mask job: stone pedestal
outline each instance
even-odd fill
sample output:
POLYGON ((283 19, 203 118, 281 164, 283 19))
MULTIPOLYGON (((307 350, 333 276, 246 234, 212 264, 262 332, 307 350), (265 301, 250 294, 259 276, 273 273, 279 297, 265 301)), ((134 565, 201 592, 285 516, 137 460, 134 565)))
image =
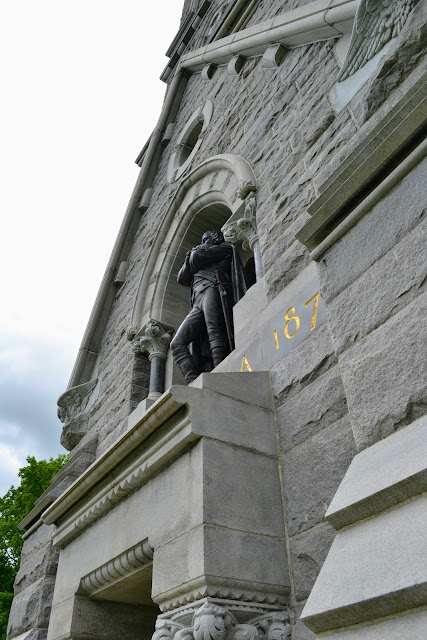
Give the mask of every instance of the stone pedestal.
MULTIPOLYGON (((251 620, 272 613, 276 623, 284 623, 283 611, 290 589, 286 558, 281 496, 269 374, 261 371, 248 377, 237 374, 202 374, 191 387, 173 386, 153 404, 134 411, 129 417, 127 431, 43 514, 44 522, 57 525, 52 541, 61 549, 48 639, 87 637, 87 616, 77 612, 97 607, 104 617, 110 615, 99 603, 107 601, 126 607, 131 604, 147 606, 152 620, 162 610, 166 615, 161 620, 178 620, 175 614, 182 607, 206 598, 235 601, 228 614, 238 637, 242 634, 240 613, 243 607, 251 620)), ((182 624, 190 624, 183 612, 182 624)), ((110 626, 104 622, 105 634, 110 626)))

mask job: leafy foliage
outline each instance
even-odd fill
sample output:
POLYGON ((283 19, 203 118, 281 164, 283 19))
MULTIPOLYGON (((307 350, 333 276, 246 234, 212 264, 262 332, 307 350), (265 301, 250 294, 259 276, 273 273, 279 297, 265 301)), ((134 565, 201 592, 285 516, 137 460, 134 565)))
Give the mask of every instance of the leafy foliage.
POLYGON ((5 640, 8 616, 13 597, 13 585, 16 574, 19 568, 20 557, 23 543, 22 534, 18 529, 17 525, 32 509, 36 500, 49 486, 51 480, 68 460, 68 455, 59 454, 56 458, 38 461, 32 456, 27 457, 27 465, 19 470, 20 484, 16 489, 13 485, 2 498, 0 496, 0 640, 5 640))

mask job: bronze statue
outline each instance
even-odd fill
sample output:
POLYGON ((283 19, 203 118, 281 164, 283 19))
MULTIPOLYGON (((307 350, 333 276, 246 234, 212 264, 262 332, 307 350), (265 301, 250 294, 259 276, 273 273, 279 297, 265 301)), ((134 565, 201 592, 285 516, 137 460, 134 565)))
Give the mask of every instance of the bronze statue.
POLYGON ((246 292, 246 284, 242 265, 234 245, 225 241, 222 232, 208 231, 202 235, 202 244, 187 252, 185 261, 177 276, 178 283, 191 288, 191 310, 179 328, 171 343, 172 353, 188 384, 196 379, 201 372, 210 371, 222 361, 234 348, 234 337, 232 307, 246 292))

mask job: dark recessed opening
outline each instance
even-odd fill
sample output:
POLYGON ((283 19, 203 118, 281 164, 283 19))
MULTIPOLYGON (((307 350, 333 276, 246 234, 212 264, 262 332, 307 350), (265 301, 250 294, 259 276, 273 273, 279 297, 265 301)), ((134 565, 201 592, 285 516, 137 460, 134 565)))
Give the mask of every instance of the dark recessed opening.
POLYGON ((203 122, 198 122, 192 129, 189 133, 187 137, 182 141, 181 146, 181 151, 179 157, 179 166, 182 166, 187 160, 190 156, 198 140, 202 130, 203 126, 203 122))

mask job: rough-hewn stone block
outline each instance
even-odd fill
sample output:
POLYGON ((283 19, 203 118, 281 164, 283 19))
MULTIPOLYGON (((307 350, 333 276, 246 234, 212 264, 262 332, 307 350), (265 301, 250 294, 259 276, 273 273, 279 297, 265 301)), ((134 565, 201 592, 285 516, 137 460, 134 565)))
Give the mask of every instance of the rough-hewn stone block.
POLYGON ((427 220, 419 225, 398 244, 334 299, 328 306, 329 323, 337 352, 341 352, 376 328, 425 290, 427 286, 427 262, 426 257, 427 235, 427 220), (375 298, 371 295, 375 290, 375 298))
POLYGON ((340 368, 342 372, 356 442, 359 451, 385 437, 401 426, 408 424, 426 411, 427 399, 427 365, 425 347, 427 340, 425 319, 427 311, 427 294, 422 294, 384 324, 343 354, 340 358, 340 368))
POLYGON ((276 412, 279 431, 280 445, 282 451, 286 451, 303 442, 316 433, 342 417, 347 413, 347 403, 341 376, 339 369, 336 366, 309 385, 283 405, 276 412))
POLYGON ((326 324, 293 350, 271 370, 273 392, 276 406, 283 404, 286 400, 296 394, 324 373, 337 362, 328 327, 326 324))
POLYGON ((284 490, 286 498, 286 513, 289 535, 293 535, 306 530, 322 521, 327 508, 335 493, 356 451, 354 440, 349 419, 345 417, 315 435, 282 456, 282 469, 284 481, 284 490))
POLYGON ((298 601, 305 600, 309 595, 337 532, 329 524, 322 524, 290 540, 290 546, 292 570, 294 580, 295 596, 298 601))
POLYGON ((330 300, 368 269, 372 264, 386 253, 408 234, 425 216, 426 210, 420 203, 424 202, 425 191, 424 186, 427 182, 427 158, 407 175, 395 189, 378 203, 371 212, 345 235, 342 240, 332 247, 319 263, 319 272, 321 280, 322 294, 326 301, 330 300))
POLYGON ((12 638, 30 629, 37 628, 47 629, 50 615, 55 579, 54 577, 41 577, 15 596, 13 601, 8 624, 8 637, 12 638))

